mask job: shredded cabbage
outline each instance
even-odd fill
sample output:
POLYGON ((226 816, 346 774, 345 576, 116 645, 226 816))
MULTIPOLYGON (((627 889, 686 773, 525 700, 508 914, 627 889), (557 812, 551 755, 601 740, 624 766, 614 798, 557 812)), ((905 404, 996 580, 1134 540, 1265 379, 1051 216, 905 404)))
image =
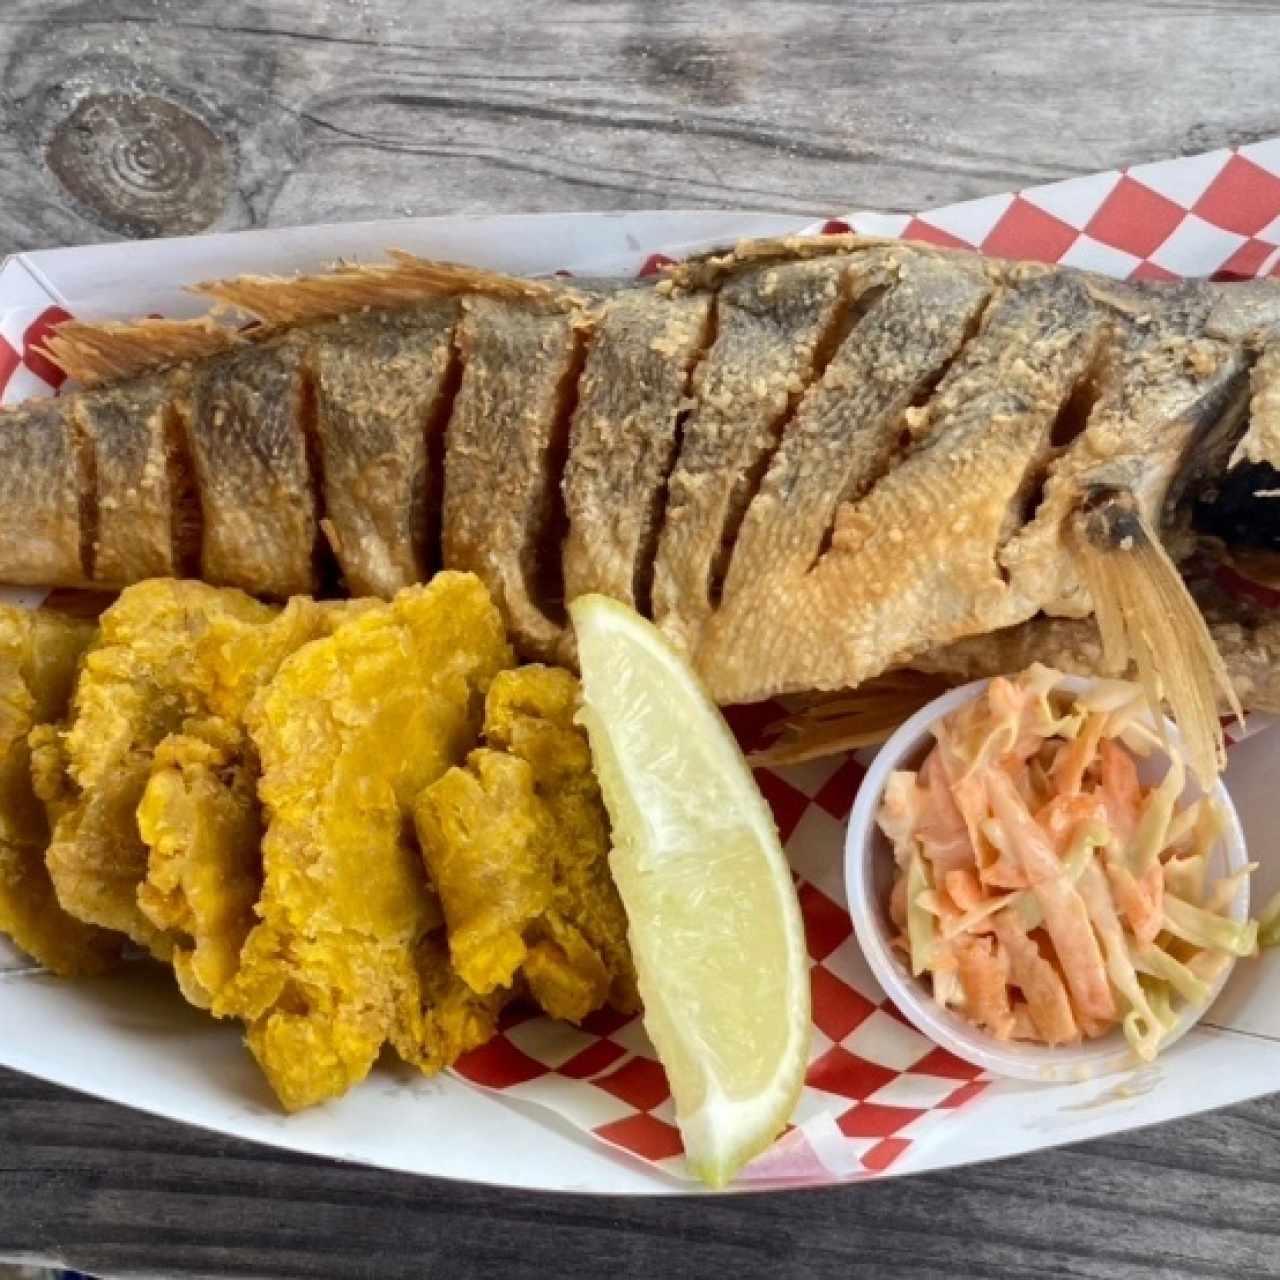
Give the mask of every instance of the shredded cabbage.
POLYGON ((1152 1061, 1156 1055, 1163 1032, 1162 1025, 1149 1006, 1133 964, 1121 921, 1115 907, 1105 875, 1095 860, 1084 867, 1078 888, 1103 950, 1109 979, 1112 984, 1129 1005, 1129 1011, 1122 1020, 1122 1028, 1131 1047, 1142 1061, 1152 1061))
POLYGON ((1196 905, 1203 900, 1207 873, 1207 854, 1195 854, 1189 856, 1172 858, 1163 865, 1165 891, 1196 905))
POLYGON ((1252 872, 1256 870, 1259 864, 1251 861, 1241 870, 1231 875, 1220 878, 1203 898, 1200 905, 1207 911, 1220 914, 1224 914, 1228 912, 1242 885, 1248 881, 1252 872))
POLYGON ((1280 944, 1280 892, 1276 892, 1265 904, 1258 918, 1260 947, 1269 948, 1280 944))
POLYGON ((1015 890, 1003 896, 992 897, 988 901, 956 918, 944 928, 943 937, 948 940, 968 932, 1006 906, 1012 906, 1029 896, 1025 890, 1015 890))
POLYGON ((1140 690, 1131 682, 1112 679, 1098 679, 1088 689, 1077 695, 1076 700, 1078 706, 1089 712, 1110 713, 1138 702, 1143 696, 1140 690))
POLYGON ((1165 849, 1177 848, 1190 838, 1200 817, 1202 806, 1206 801, 1202 798, 1176 812, 1170 821, 1166 835, 1165 849))
POLYGON ((1158 748, 1163 747, 1160 737, 1145 724, 1137 722, 1128 725, 1114 736, 1138 758, 1146 759, 1158 748))
POLYGON ((1198 1006, 1205 1002, 1209 995, 1210 986, 1185 965, 1167 952, 1152 944, 1141 949, 1130 946, 1130 953, 1134 966, 1139 972, 1168 983, 1178 994, 1191 1003, 1198 1006))
POLYGON ((1243 957, 1256 954, 1258 945, 1258 920, 1251 920, 1240 923, 1193 905, 1171 894, 1164 896, 1164 925, 1173 935, 1195 946, 1224 952, 1243 957))
POLYGON ((920 822, 922 799, 916 781, 916 774, 910 771, 893 771, 887 780, 877 818, 878 825, 894 846, 895 855, 900 865, 904 863, 912 846, 914 833, 920 822))
POLYGON ((1149 794, 1128 857, 1128 863, 1135 876, 1140 877, 1156 862, 1167 843, 1167 835, 1175 804, 1185 788, 1186 771, 1180 754, 1173 752, 1170 767, 1161 783, 1149 794))
POLYGON ((911 855, 907 872, 907 932, 910 949, 912 975, 920 976, 932 967, 936 941, 935 917, 920 904, 920 896, 932 889, 926 861, 918 847, 911 855))
POLYGON ((1172 1007, 1171 992, 1168 985, 1160 982, 1151 982, 1143 984, 1150 1008, 1158 1021, 1167 1029, 1175 1025, 1178 1020, 1178 1015, 1172 1007))
POLYGON ((933 997, 943 1007, 963 1008, 966 1002, 963 989, 958 973, 954 968, 953 969, 935 970, 933 974, 933 997))
POLYGON ((1217 801, 1211 797, 1205 797, 1200 806, 1200 811, 1195 828, 1193 853, 1207 857, 1219 841, 1226 827, 1226 817, 1217 801))

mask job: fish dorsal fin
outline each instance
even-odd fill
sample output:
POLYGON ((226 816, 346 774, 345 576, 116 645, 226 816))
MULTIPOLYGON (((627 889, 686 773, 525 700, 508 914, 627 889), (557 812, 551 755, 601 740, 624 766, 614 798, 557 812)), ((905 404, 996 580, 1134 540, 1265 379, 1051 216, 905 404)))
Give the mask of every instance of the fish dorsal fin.
POLYGON ((65 321, 47 338, 41 351, 68 375, 86 387, 123 379, 184 362, 208 358, 242 342, 239 334, 208 315, 188 320, 145 319, 128 323, 65 321))
POLYGON ((396 309, 444 297, 475 294, 549 306, 574 307, 583 301, 576 292, 558 282, 521 279, 488 270, 420 258, 398 250, 390 250, 391 263, 367 265, 343 265, 330 272, 292 277, 248 275, 192 285, 192 291, 255 317, 268 326, 284 326, 330 319, 368 309, 396 309))
POLYGON ((1220 689, 1236 718, 1244 714, 1208 625, 1132 494, 1121 490, 1096 491, 1074 521, 1074 549, 1081 574, 1091 594, 1103 644, 1105 667, 1117 675, 1134 666, 1158 724, 1162 700, 1167 702, 1186 745, 1189 762, 1202 786, 1208 790, 1226 763, 1217 694, 1220 689))
POLYGON ((185 362, 210 357, 246 341, 258 341, 291 326, 330 319, 367 310, 404 308, 439 298, 476 294, 555 309, 578 310, 587 305, 585 296, 561 282, 520 279, 484 269, 428 260, 392 249, 389 263, 340 266, 329 272, 291 277, 249 275, 195 284, 191 291, 261 321, 260 327, 244 333, 233 324, 220 322, 216 312, 189 320, 146 319, 130 323, 66 321, 47 340, 44 353, 70 376, 86 386, 124 379, 185 362))

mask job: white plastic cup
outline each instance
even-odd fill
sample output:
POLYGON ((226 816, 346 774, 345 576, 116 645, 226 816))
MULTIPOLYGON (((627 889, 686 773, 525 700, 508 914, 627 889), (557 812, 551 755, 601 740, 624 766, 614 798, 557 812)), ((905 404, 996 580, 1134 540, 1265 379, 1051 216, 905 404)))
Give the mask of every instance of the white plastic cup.
MULTIPOLYGON (((912 975, 901 952, 889 945, 897 931, 889 919, 888 904, 894 869, 893 848, 875 821, 890 772, 919 767, 933 742, 932 725, 981 694, 990 682, 983 679, 949 691, 917 712, 892 735, 875 757, 858 791, 846 833, 845 870, 848 904, 857 940, 877 980, 902 1013, 926 1036, 950 1052, 997 1075, 1032 1081, 1078 1082, 1142 1065, 1118 1026, 1107 1035, 1072 1045, 1050 1046, 1018 1041, 1001 1041, 935 1002, 924 979, 912 975)), ((1219 779, 1212 791, 1225 817, 1223 836, 1210 855, 1209 882, 1243 869, 1248 860, 1243 830, 1224 784, 1219 779)), ((1160 1043, 1161 1053, 1190 1030, 1217 997, 1231 972, 1229 964, 1214 984, 1205 1006, 1185 1008, 1181 1018, 1160 1043)), ((1148 759, 1138 761, 1139 777, 1145 786, 1155 785, 1168 770, 1168 758, 1156 749, 1148 759)), ((1238 922, 1248 917, 1249 885, 1243 882, 1227 914, 1238 922)), ((1058 687, 1079 695, 1097 682, 1068 675, 1058 687)), ((1190 803, 1205 793, 1190 777, 1181 802, 1190 803)), ((1175 727, 1168 725, 1171 741, 1179 741, 1175 727)))

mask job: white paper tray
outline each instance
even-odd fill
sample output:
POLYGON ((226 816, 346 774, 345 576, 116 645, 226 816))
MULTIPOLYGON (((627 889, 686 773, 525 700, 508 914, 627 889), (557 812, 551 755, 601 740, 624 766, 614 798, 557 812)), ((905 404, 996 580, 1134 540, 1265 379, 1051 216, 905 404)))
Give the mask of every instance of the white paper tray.
MULTIPOLYGON (((119 979, 67 984, 38 973, 0 942, 0 1065, 148 1112, 270 1145, 410 1172, 527 1188, 604 1193, 697 1193, 699 1184, 678 1180, 587 1137, 544 1109, 478 1091, 452 1077, 427 1080, 387 1064, 345 1098, 295 1117, 282 1115, 232 1026, 216 1024, 185 1005, 163 973, 142 971, 119 979)), ((745 213, 668 212, 419 219, 240 233, 37 252, 10 258, 0 272, 0 336, 17 334, 51 302, 83 318, 192 314, 205 308, 180 289, 185 283, 247 271, 280 272, 323 266, 336 258, 375 261, 388 246, 517 272, 633 273, 655 249, 674 256, 752 236, 796 232, 812 226, 806 219, 745 213)), ((890 1172, 899 1175, 1007 1156, 1193 1114, 1269 1092, 1280 1078, 1280 955, 1273 953, 1240 965, 1206 1023, 1151 1068, 1089 1084, 1039 1086, 1000 1081, 935 1130, 920 1134, 890 1172)), ((1274 780, 1280 760, 1280 733, 1265 733, 1235 747, 1227 777, 1256 857, 1264 862, 1253 891, 1259 904, 1280 887, 1280 862, 1269 858, 1275 823, 1274 780)), ((878 230, 876 214, 858 218, 859 229, 878 230)), ((899 229, 905 219, 885 217, 885 230, 899 229)))

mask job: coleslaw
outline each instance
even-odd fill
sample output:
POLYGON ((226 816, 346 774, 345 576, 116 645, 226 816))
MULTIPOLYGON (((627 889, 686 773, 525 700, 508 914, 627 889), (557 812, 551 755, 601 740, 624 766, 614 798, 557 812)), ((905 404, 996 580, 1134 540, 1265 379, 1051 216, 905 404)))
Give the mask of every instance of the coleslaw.
POLYGON ((893 846, 896 868, 888 907, 899 947, 913 974, 930 984, 934 1000, 999 1039, 1059 1045, 1102 1036, 1120 1026, 1136 1056, 1149 1062, 1188 1006, 1202 1007, 1223 970, 1259 948, 1259 921, 1234 921, 1228 913, 1243 880, 1257 865, 1210 882, 1210 857, 1223 831, 1223 816, 1212 796, 1182 803, 1189 770, 1177 744, 1151 723, 1143 689, 1126 681, 1100 681, 1080 695, 1063 689, 1061 672, 1036 664, 1017 677, 992 679, 983 694, 933 726, 934 744, 917 770, 892 773, 884 790, 876 821, 893 846), (1156 786, 1142 786, 1137 763, 1155 750, 1168 757, 1169 768, 1156 786))

